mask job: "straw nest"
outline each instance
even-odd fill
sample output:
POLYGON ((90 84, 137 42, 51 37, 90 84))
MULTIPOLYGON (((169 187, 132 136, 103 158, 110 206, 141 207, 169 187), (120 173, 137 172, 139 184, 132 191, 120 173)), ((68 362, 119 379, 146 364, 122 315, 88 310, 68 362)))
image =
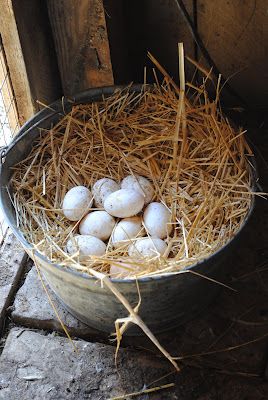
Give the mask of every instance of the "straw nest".
POLYGON ((40 137, 34 144, 29 156, 14 168, 12 186, 18 226, 25 236, 26 240, 52 261, 85 272, 90 268, 109 274, 110 264, 125 263, 130 265, 130 274, 140 276, 178 271, 208 257, 234 237, 247 215, 252 198, 249 156, 251 152, 244 138, 243 131, 234 128, 220 111, 217 100, 209 100, 204 85, 197 88, 190 84, 188 93, 178 88, 165 72, 162 85, 157 80, 153 87, 144 86, 141 92, 132 92, 127 88, 115 91, 113 95, 98 102, 85 105, 77 105, 49 130, 40 129, 40 137), (173 230, 167 240, 169 255, 140 260, 129 258, 125 247, 114 249, 108 241, 106 256, 89 258, 85 262, 79 263, 77 255, 71 256, 65 252, 66 243, 77 231, 78 223, 66 220, 61 209, 63 198, 70 188, 77 185, 83 185, 89 188, 100 178, 109 177, 119 182, 128 174, 137 174, 148 178, 154 186, 154 201, 162 202, 171 212, 173 230))

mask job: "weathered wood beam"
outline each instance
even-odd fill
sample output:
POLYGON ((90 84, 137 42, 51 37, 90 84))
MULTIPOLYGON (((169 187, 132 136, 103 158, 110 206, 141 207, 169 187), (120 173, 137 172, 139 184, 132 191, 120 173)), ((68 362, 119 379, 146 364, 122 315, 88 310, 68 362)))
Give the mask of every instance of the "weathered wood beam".
POLYGON ((0 6, 1 10, 0 17, 0 32, 5 50, 7 60, 15 96, 16 98, 20 123, 24 122, 33 115, 35 109, 33 100, 31 94, 25 62, 23 55, 18 31, 12 3, 12 0, 0 0, 0 6))
POLYGON ((46 6, 44 0, 0 0, 0 32, 2 39, 14 93, 16 100, 20 123, 24 123, 28 119, 36 112, 40 109, 40 105, 37 101, 48 104, 62 95, 62 92, 53 41, 50 29, 46 6))
POLYGON ((58 62, 64 94, 69 95, 82 91, 90 87, 104 86, 113 84, 113 75, 106 26, 103 4, 101 0, 47 0, 48 12, 53 33, 58 62))
POLYGON ((32 98, 36 109, 40 109, 40 104, 36 103, 36 99, 43 103, 48 104, 56 100, 62 96, 62 91, 61 84, 53 38, 50 25, 46 4, 44 0, 13 0, 13 5, 23 53, 25 61, 32 98))

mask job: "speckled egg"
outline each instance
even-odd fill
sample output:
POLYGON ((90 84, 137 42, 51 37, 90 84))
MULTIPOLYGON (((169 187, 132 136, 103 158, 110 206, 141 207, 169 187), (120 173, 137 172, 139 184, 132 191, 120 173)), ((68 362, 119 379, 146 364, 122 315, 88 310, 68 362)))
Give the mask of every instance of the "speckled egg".
POLYGON ((172 229, 172 225, 170 224, 171 220, 171 214, 169 210, 161 203, 157 202, 151 202, 146 208, 143 215, 144 224, 148 232, 151 236, 160 238, 161 239, 165 238, 171 233, 172 229))
POLYGON ((97 238, 93 236, 87 235, 77 235, 73 238, 68 240, 66 247, 67 252, 72 255, 76 253, 77 252, 79 252, 79 260, 82 261, 86 260, 89 256, 101 256, 105 254, 106 250, 106 246, 104 242, 97 238))
POLYGON ((132 190, 125 189, 121 189, 115 192, 114 192, 107 197, 104 202, 104 207, 107 212, 111 215, 116 216, 114 217, 124 218, 133 216, 139 213, 142 209, 144 205, 144 198, 142 194, 136 191, 132 190))
POLYGON ((123 219, 117 224, 113 231, 111 241, 114 247, 118 247, 117 248, 126 244, 132 239, 133 239, 138 236, 136 235, 143 236, 141 235, 145 232, 144 231, 142 227, 142 221, 141 217, 137 216, 133 216, 135 217, 131 217, 123 219))
POLYGON ((112 193, 120 189, 120 185, 113 180, 109 178, 103 178, 95 182, 92 188, 92 193, 94 198, 95 206, 98 208, 103 208, 104 202, 107 197, 112 193))
POLYGON ((72 221, 77 221, 81 219, 90 208, 92 206, 93 200, 92 195, 89 189, 83 186, 76 186, 69 190, 66 194, 63 201, 62 209, 64 214, 66 218, 72 221))
POLYGON ((79 227, 79 231, 81 235, 91 235, 96 237, 102 240, 107 240, 110 236, 112 232, 115 225, 115 219, 105 211, 94 211, 85 216, 80 223, 79 227))
POLYGON ((139 239, 134 243, 129 246, 128 252, 129 256, 133 258, 148 257, 152 258, 160 255, 163 256, 167 248, 167 244, 161 239, 153 237, 148 237, 150 238, 139 239))
POLYGON ((147 204, 151 201, 154 194, 154 189, 152 183, 146 178, 142 176, 136 175, 129 175, 122 180, 121 184, 121 188, 124 189, 130 189, 135 190, 139 192, 144 196, 144 200, 145 204, 147 204))

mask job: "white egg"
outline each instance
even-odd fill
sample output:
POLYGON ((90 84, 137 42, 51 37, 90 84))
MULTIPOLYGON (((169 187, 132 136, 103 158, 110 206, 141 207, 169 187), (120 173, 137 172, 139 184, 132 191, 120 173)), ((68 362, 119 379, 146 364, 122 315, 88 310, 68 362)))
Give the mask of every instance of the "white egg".
POLYGON ((79 231, 81 235, 91 235, 96 237, 102 240, 107 240, 110 236, 112 232, 115 225, 115 219, 105 211, 94 211, 85 216, 80 223, 79 227, 79 231))
POLYGON ((167 248, 167 245, 162 239, 153 237, 153 238, 149 237, 151 238, 146 238, 137 240, 137 241, 129 246, 128 252, 129 256, 134 258, 147 257, 151 257, 149 258, 156 257, 160 255, 162 255, 163 256, 167 248))
POLYGON ((121 189, 115 192, 114 192, 107 197, 104 202, 104 207, 107 212, 112 215, 116 217, 122 218, 129 217, 133 216, 139 213, 142 209, 144 205, 144 199, 143 195, 136 191, 132 190, 125 189, 121 189))
POLYGON ((115 264, 117 265, 113 264, 110 267, 110 274, 111 278, 125 278, 133 276, 139 272, 139 270, 138 266, 119 262, 121 263, 115 264))
POLYGON ((120 189, 120 185, 113 180, 109 178, 103 178, 95 182, 92 188, 92 192, 94 199, 94 200, 96 207, 102 208, 105 200, 110 194, 120 189))
POLYGON ((72 221, 77 221, 81 219, 89 209, 92 205, 93 201, 92 195, 89 189, 83 186, 76 186, 69 190, 66 194, 64 198, 62 207, 64 215, 68 219, 72 221))
POLYGON ((142 222, 141 217, 137 216, 133 216, 135 217, 131 217, 123 219, 117 224, 113 231, 112 236, 112 244, 116 247, 120 247, 129 242, 129 240, 134 239, 137 235, 142 236, 143 231, 142 226, 142 222))
POLYGON ((68 240, 66 247, 67 252, 72 255, 76 253, 77 252, 79 252, 79 260, 82 261, 86 260, 89 256, 101 256, 105 254, 106 250, 106 245, 99 239, 93 236, 87 235, 77 235, 73 238, 68 240))
POLYGON ((170 224, 171 220, 171 214, 169 210, 161 203, 157 202, 151 202, 146 208, 143 215, 144 224, 148 232, 152 236, 157 237, 162 239, 166 237, 171 233, 172 229, 172 225, 170 224))
POLYGON ((136 175, 135 176, 129 175, 122 180, 121 184, 121 188, 124 189, 130 189, 135 190, 139 192, 144 196, 145 204, 147 204, 151 201, 154 194, 154 189, 150 181, 146 178, 142 176, 136 175))

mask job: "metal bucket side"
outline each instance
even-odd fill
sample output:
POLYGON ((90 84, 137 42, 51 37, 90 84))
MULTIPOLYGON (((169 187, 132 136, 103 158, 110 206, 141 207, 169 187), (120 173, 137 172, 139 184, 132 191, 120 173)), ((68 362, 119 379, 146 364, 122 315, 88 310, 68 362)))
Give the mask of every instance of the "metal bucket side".
MULTIPOLYGON (((139 278, 138 282, 142 297, 142 302, 139 314, 154 332, 158 332, 169 329, 192 318, 194 314, 210 303, 221 286, 187 272, 182 274, 174 273, 148 278, 139 278)), ((57 264, 52 264, 43 256, 35 251, 35 258, 40 266, 53 290, 73 314, 86 323, 97 329, 109 332, 113 331, 114 321, 118 318, 126 316, 126 311, 116 298, 106 288, 102 288, 96 279, 57 264)), ((32 248, 17 227, 11 199, 7 190, 12 173, 12 166, 26 157, 30 150, 34 139, 40 135, 38 127, 47 128, 61 119, 64 112, 68 112, 73 105, 83 103, 100 100, 103 95, 111 94, 118 86, 99 89, 91 89, 75 97, 72 101, 68 100, 56 102, 49 109, 43 110, 24 126, 7 150, 5 159, 0 171, 1 184, 0 199, 2 208, 11 228, 31 256, 32 248)), ((224 274, 228 269, 227 259, 236 243, 254 208, 254 197, 247 217, 236 236, 222 248, 207 259, 186 269, 190 271, 196 271, 210 278, 221 281, 224 274)), ((126 280, 112 279, 118 288, 134 307, 138 301, 136 282, 132 280, 126 280)), ((137 328, 129 330, 128 334, 138 334, 137 328)), ((138 85, 132 88, 133 91, 140 91, 142 86, 138 85)))
MULTIPOLYGON (((142 300, 139 315, 153 332, 159 332, 172 329, 177 325, 181 324, 192 318, 198 311, 208 305, 220 289, 218 285, 206 279, 201 283, 199 277, 188 272, 163 276, 158 279, 150 278, 139 280, 139 286, 142 300)), ((64 304, 68 307, 71 313, 87 324, 99 330, 111 333, 114 328, 115 319, 126 317, 128 313, 122 305, 105 285, 101 287, 101 282, 81 273, 73 274, 71 270, 59 268, 36 255, 34 259, 44 274, 51 287, 64 304)), ((135 280, 115 282, 116 287, 128 300, 133 307, 137 305, 139 299, 135 280)), ((219 279, 218 267, 224 267, 224 259, 220 256, 206 264, 205 275, 212 279, 219 279)), ((141 333, 137 328, 132 327, 126 334, 135 335, 141 333)), ((204 266, 199 266, 198 271, 204 271, 204 266)), ((220 268, 223 273, 225 268, 220 268)))

